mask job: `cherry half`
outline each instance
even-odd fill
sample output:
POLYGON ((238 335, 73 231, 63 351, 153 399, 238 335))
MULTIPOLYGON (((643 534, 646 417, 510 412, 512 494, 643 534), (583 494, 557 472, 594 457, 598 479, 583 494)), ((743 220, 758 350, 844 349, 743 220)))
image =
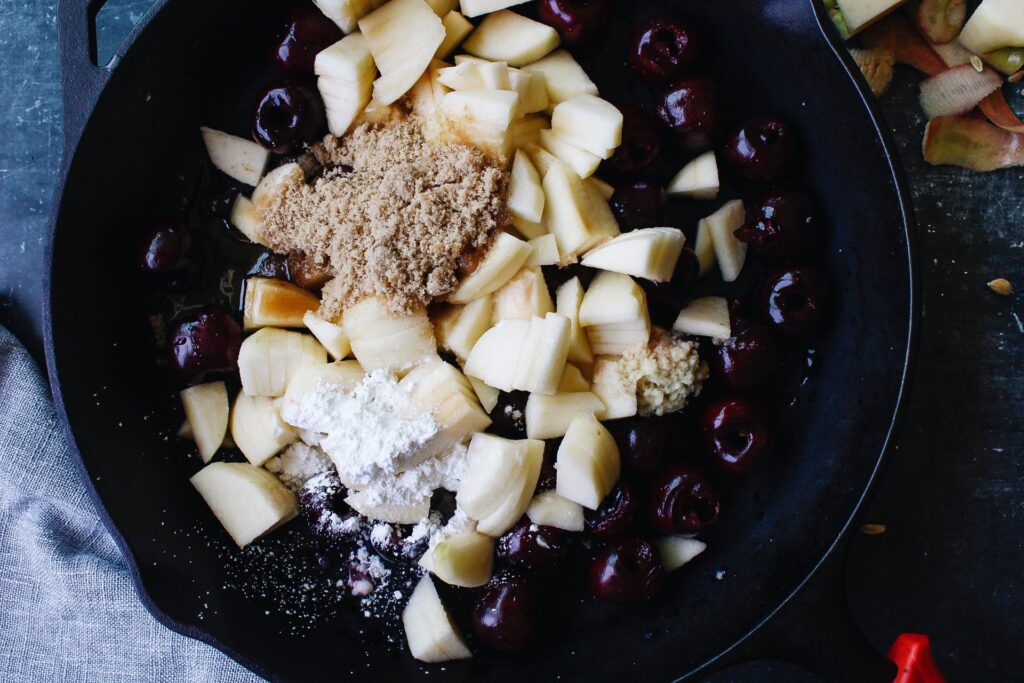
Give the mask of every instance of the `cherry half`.
POLYGON ((519 523, 500 537, 496 545, 497 557, 516 568, 537 573, 546 573, 560 569, 566 561, 569 553, 569 534, 564 530, 532 523, 529 519, 524 517, 519 523))
POLYGON ((537 16, 540 21, 556 29, 566 45, 579 45, 592 42, 599 37, 608 24, 611 8, 611 0, 537 0, 537 16))
POLYGON ((722 380, 726 387, 735 392, 745 392, 751 390, 776 372, 780 366, 781 356, 779 345, 770 329, 761 324, 752 324, 737 332, 732 339, 714 346, 709 361, 712 366, 714 376, 722 380))
POLYGON ((604 167, 617 174, 636 174, 648 168, 657 157, 660 150, 661 138, 657 120, 638 106, 633 104, 621 104, 617 106, 623 115, 622 143, 616 149, 612 157, 604 163, 604 167))
POLYGON ((696 33, 689 25, 672 17, 663 15, 654 18, 636 27, 632 34, 628 51, 628 60, 634 71, 643 79, 654 84, 663 84, 681 76, 695 66, 701 54, 700 41, 696 33))
POLYGON ((648 600, 656 594, 664 583, 665 572, 661 557, 652 543, 643 539, 627 539, 611 543, 599 550, 590 565, 589 583, 592 594, 604 600, 624 604, 635 604, 648 600))
POLYGON ((672 83, 665 91, 661 101, 657 107, 658 116, 671 132, 677 145, 685 150, 695 152, 707 150, 721 136, 723 129, 719 92, 716 83, 704 78, 687 78, 672 83))
POLYGON ((255 140, 261 145, 279 154, 285 154, 299 150, 303 143, 313 141, 321 130, 324 120, 324 107, 319 95, 308 86, 296 83, 278 82, 268 85, 258 98, 252 119, 252 133, 255 140))
POLYGON ((518 573, 507 573, 495 577, 486 585, 473 611, 473 625, 476 636, 495 649, 512 652, 526 650, 537 638, 536 618, 538 603, 538 590, 534 579, 518 573))
POLYGON ((804 261, 814 256, 822 244, 823 236, 818 213, 813 201, 807 193, 796 190, 768 192, 747 206, 746 223, 734 232, 740 241, 750 244, 768 262, 779 263, 804 261))
POLYGON ((285 21, 274 51, 274 59, 280 69, 290 76, 301 78, 312 77, 315 58, 318 53, 342 39, 343 34, 339 27, 310 2, 291 2, 286 10, 285 21))
POLYGON ((762 313, 773 327, 787 336, 804 340, 817 330, 825 313, 828 291, 826 279, 819 271, 808 268, 795 268, 775 271, 768 276, 761 289, 761 301, 762 313))
POLYGON ((622 182, 618 184, 610 202, 611 207, 623 231, 657 226, 663 223, 664 213, 663 191, 660 185, 652 181, 642 178, 622 182))
POLYGON ((155 224, 148 230, 140 241, 138 268, 150 280, 171 290, 180 290, 196 282, 200 274, 200 265, 193 256, 194 244, 191 236, 183 224, 178 221, 169 220, 155 224))
POLYGON ((596 511, 585 511, 585 525, 587 530, 592 537, 603 539, 612 538, 623 534, 632 522, 634 518, 637 505, 632 489, 626 481, 620 481, 604 499, 596 511))
POLYGON ((795 133, 788 124, 778 119, 761 117, 748 120, 743 126, 727 143, 724 151, 725 159, 734 170, 751 182, 769 185, 785 182, 794 176, 799 166, 800 146, 795 133))
POLYGON ((235 370, 242 339, 242 332, 236 321, 219 306, 211 305, 203 308, 179 324, 167 338, 167 351, 172 369, 181 381, 188 382, 199 380, 206 374, 211 372, 235 370))
POLYGON ((717 402, 707 409, 701 420, 701 431, 705 446, 710 456, 723 471, 736 475, 744 474, 770 455, 773 449, 773 440, 765 418, 755 406, 745 399, 734 398, 717 402))
POLYGON ((701 531, 717 521, 720 513, 720 497, 715 487, 701 471, 690 465, 682 464, 674 464, 663 471, 655 481, 651 491, 649 515, 651 522, 656 529, 667 534, 693 534, 701 531))

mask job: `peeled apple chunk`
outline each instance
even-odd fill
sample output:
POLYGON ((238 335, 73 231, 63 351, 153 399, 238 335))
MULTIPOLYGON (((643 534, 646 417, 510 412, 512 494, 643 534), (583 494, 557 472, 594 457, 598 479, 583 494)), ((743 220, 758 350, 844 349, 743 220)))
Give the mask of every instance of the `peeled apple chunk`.
POLYGON ((631 277, 625 274, 604 271, 599 273, 594 279, 585 294, 580 305, 579 314, 580 324, 585 328, 597 325, 629 322, 647 316, 646 299, 642 289, 631 277))
POLYGON ((342 360, 351 353, 351 345, 341 326, 325 320, 316 315, 314 311, 310 310, 303 315, 302 322, 323 346, 334 360, 342 360))
POLYGON ((372 96, 373 84, 377 71, 366 40, 359 32, 351 34, 316 55, 314 71, 318 77, 318 88, 324 102, 330 133, 339 136, 344 135, 369 102, 372 96))
POLYGON ((468 17, 475 17, 490 13, 496 12, 515 5, 522 4, 528 0, 460 0, 462 12, 468 17))
POLYGON ((474 433, 484 431, 491 423, 490 417, 482 408, 467 378, 455 367, 439 359, 434 361, 421 364, 408 373, 399 383, 399 387, 408 392, 417 408, 432 415, 439 425, 439 431, 418 458, 424 460, 449 450, 457 444, 461 444, 474 433))
POLYGON ((473 24, 466 19, 461 13, 453 10, 443 17, 442 21, 445 32, 445 39, 436 51, 435 57, 440 58, 445 58, 458 47, 472 32, 474 28, 473 24))
POLYGON ((270 327, 261 329, 244 340, 239 351, 238 363, 243 391, 251 396, 263 396, 278 397, 284 394, 292 377, 304 366, 325 364, 327 360, 326 350, 310 335, 270 327))
POLYGON ((1017 0, 984 0, 971 16, 959 36, 960 42, 970 51, 979 54, 1009 47, 1024 47, 1024 4, 1017 0))
POLYGON ((513 526, 527 509, 537 484, 543 459, 544 442, 530 439, 514 441, 484 433, 477 433, 471 438, 466 457, 467 466, 456 498, 458 506, 470 517, 478 521, 477 531, 496 538, 513 526))
POLYGON ((458 359, 464 361, 469 355, 473 347, 480 338, 492 325, 493 298, 485 296, 474 300, 462 306, 454 307, 453 319, 447 324, 443 336, 439 330, 438 339, 441 347, 454 353, 458 359))
POLYGON ((573 420, 580 414, 588 414, 593 415, 603 410, 604 406, 599 398, 591 392, 579 392, 575 393, 561 393, 550 396, 538 394, 531 394, 528 399, 525 411, 525 418, 528 439, 552 439, 564 436, 573 420))
POLYGON ((541 146, 569 167, 581 178, 585 179, 592 175, 600 165, 601 157, 583 149, 575 145, 562 133, 552 130, 541 130, 539 134, 541 146))
POLYGON ((438 133, 440 141, 464 145, 476 148, 492 159, 504 163, 511 152, 510 126, 519 109, 519 94, 509 90, 466 90, 447 93, 443 98, 438 108, 438 133))
POLYGON ((512 391, 518 363, 524 348, 531 325, 530 320, 503 320, 484 333, 473 347, 465 363, 464 368, 466 374, 481 380, 490 386, 506 392, 512 391))
POLYGON ((618 480, 620 473, 620 455, 614 439, 608 430, 591 414, 580 414, 572 421, 558 450, 556 458, 556 490, 558 494, 587 508, 596 510, 618 480))
POLYGON ((570 143, 604 159, 609 158, 613 151, 622 143, 623 116, 620 110, 609 102, 590 94, 581 94, 555 105, 552 115, 552 129, 570 143))
POLYGON ((263 217, 249 198, 239 194, 235 198, 229 220, 231 224, 251 241, 257 244, 264 244, 260 235, 263 224, 263 217))
POLYGON ((524 151, 518 150, 515 155, 511 173, 507 203, 509 212, 517 218, 534 223, 538 223, 542 220, 545 198, 540 177, 532 162, 524 151))
MULTIPOLYGON (((520 97, 518 113, 520 117, 544 111, 549 107, 546 84, 542 75, 508 67, 508 76, 510 89, 516 91, 520 97)), ((518 147, 523 138, 523 134, 529 128, 522 128, 511 134, 518 147)))
POLYGON ((516 67, 532 63, 540 59, 559 46, 560 40, 557 32, 551 27, 508 10, 501 10, 487 15, 469 39, 462 45, 465 50, 475 56, 497 62, 503 62, 516 67))
POLYGON ((536 495, 531 502, 527 510, 527 515, 532 523, 573 532, 579 532, 584 530, 585 520, 582 506, 561 496, 554 489, 536 495))
POLYGON ((260 396, 250 396, 241 391, 236 399, 231 414, 231 436, 236 445, 250 463, 257 466, 263 465, 267 460, 286 446, 298 440, 297 432, 282 420, 273 399, 260 396))
POLYGON ((459 287, 449 298, 452 303, 466 303, 480 297, 493 293, 514 277, 530 256, 532 250, 529 244, 506 233, 497 233, 493 243, 476 269, 461 282, 459 287))
POLYGON ((598 88, 568 51, 563 49, 552 53, 537 61, 524 66, 524 70, 542 74, 545 79, 550 103, 552 107, 561 102, 569 100, 581 94, 599 95, 598 88))
POLYGON ((581 262, 583 266, 640 277, 659 282, 664 282, 671 279, 686 239, 681 230, 674 228, 646 228, 628 232, 603 243, 586 254, 581 262))
POLYGON ((391 524, 414 524, 427 517, 430 511, 430 500, 429 496, 413 503, 405 504, 394 504, 382 503, 372 498, 369 491, 361 491, 350 494, 345 500, 346 504, 360 514, 371 519, 391 524))
POLYGON ((333 363, 304 366, 294 373, 288 384, 283 400, 286 403, 300 401, 304 394, 316 388, 317 382, 322 382, 332 385, 339 385, 350 391, 355 389, 365 378, 365 373, 357 361, 338 361, 333 363))
POLYGON ((848 30, 848 36, 851 36, 905 4, 906 0, 835 0, 836 4, 841 12, 848 30))
POLYGON ((571 323, 570 342, 568 360, 573 363, 588 364, 593 363, 593 356, 586 334, 580 324, 579 319, 579 310, 584 297, 584 290, 578 277, 574 277, 561 285, 556 292, 556 312, 569 318, 571 323))
POLYGON ((670 572, 681 567, 691 561, 706 550, 707 544, 697 539, 680 536, 670 536, 653 540, 662 559, 665 570, 670 572))
POLYGON ((616 360, 611 358, 599 358, 594 362, 593 379, 590 390, 600 399, 604 406, 603 410, 595 414, 601 420, 611 420, 632 417, 638 413, 638 401, 636 393, 636 383, 628 380, 623 373, 618 370, 616 360))
POLYGON ((555 309, 542 270, 538 267, 528 267, 522 269, 516 276, 494 293, 493 302, 492 319, 494 323, 509 319, 523 319, 528 320, 536 316, 543 317, 555 309))
POLYGON ((493 537, 475 531, 445 537, 429 548, 419 561, 420 565, 448 584, 461 587, 472 588, 485 585, 492 576, 495 542, 493 537))
POLYGON ((591 385, 583 375, 580 369, 571 364, 567 363, 564 371, 558 385, 558 393, 566 393, 585 392, 590 391, 591 385))
POLYGON ((261 277, 250 277, 245 280, 244 311, 244 330, 249 331, 263 327, 283 327, 287 328, 304 327, 304 319, 306 314, 317 309, 320 304, 319 299, 309 291, 287 281, 261 277))
POLYGON ((684 166, 669 184, 666 189, 666 193, 670 196, 709 200, 716 198, 720 189, 719 171, 714 151, 709 151, 694 159, 684 166))
POLYGON ((742 200, 737 199, 727 203, 712 215, 700 221, 698 230, 703 229, 707 230, 711 238, 715 255, 724 281, 729 282, 735 281, 739 276, 745 262, 747 250, 747 244, 736 238, 735 231, 742 226, 745 220, 745 209, 742 200))
POLYGON ((425 310, 407 314, 397 314, 390 311, 385 303, 377 297, 368 297, 345 311, 342 326, 350 341, 353 354, 367 373, 383 368, 395 373, 400 373, 422 360, 436 355, 436 345, 432 326, 425 310))
POLYGON ((569 319, 555 313, 548 313, 544 318, 534 317, 530 320, 530 325, 525 343, 517 364, 512 383, 515 389, 543 395, 552 395, 556 393, 565 368, 570 338, 571 325, 569 319))
POLYGON ((255 142, 206 127, 201 127, 200 131, 211 161, 216 168, 235 180, 254 187, 259 183, 270 157, 270 152, 255 142))
POLYGON ((297 515, 298 509, 295 494, 285 487, 277 477, 263 468, 246 463, 215 462, 206 466, 189 480, 238 547, 243 548, 257 538, 275 529, 289 521, 297 515))
POLYGON ((703 276, 715 266, 716 260, 714 245, 708 225, 704 220, 698 223, 698 229, 694 245, 694 250, 700 265, 699 275, 703 276))
POLYGON ((286 188, 305 181, 305 174, 299 164, 292 162, 282 165, 268 172, 259 182, 253 191, 251 199, 259 213, 261 219, 272 203, 284 194, 286 188))
POLYGON ((731 326, 728 302, 725 298, 710 296, 693 300, 681 310, 673 326, 674 331, 686 334, 709 337, 717 339, 728 339, 731 335, 731 326))
POLYGON ((426 70, 445 38, 445 29, 441 20, 424 0, 391 0, 381 7, 359 20, 358 24, 381 75, 374 83, 373 97, 384 106, 396 101, 412 88, 426 70))
POLYGON ((556 238, 560 255, 567 261, 604 241, 619 234, 619 227, 608 203, 595 188, 586 184, 579 176, 563 163, 557 161, 548 168, 543 180, 545 195, 544 223, 556 238))
POLYGON ((219 381, 190 387, 182 391, 180 395, 186 416, 186 420, 204 463, 209 462, 220 448, 227 432, 229 409, 229 401, 225 382, 219 381))
POLYGON ((549 266, 559 264, 561 260, 558 250, 557 241, 554 235, 548 233, 529 240, 529 243, 533 249, 531 256, 526 264, 531 267, 549 266))
POLYGON ((386 0, 314 0, 314 4, 346 34, 350 33, 355 30, 358 20, 381 5, 386 0))
POLYGON ((440 599, 429 575, 424 575, 415 588, 410 599, 402 613, 402 621, 407 641, 412 655, 415 659, 429 663, 434 663, 471 658, 472 654, 457 630, 440 599))

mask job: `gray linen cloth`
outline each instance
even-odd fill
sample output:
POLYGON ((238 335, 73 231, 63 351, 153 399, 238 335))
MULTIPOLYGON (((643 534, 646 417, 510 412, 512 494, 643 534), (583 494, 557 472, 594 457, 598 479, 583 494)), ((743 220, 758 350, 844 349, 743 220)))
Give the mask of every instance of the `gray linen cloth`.
POLYGON ((22 345, 6 330, 0 326, 0 680, 7 682, 79 682, 178 681, 226 682, 262 680, 213 648, 172 632, 156 621, 139 602, 122 554, 98 518, 73 461, 54 411, 46 379, 22 345))

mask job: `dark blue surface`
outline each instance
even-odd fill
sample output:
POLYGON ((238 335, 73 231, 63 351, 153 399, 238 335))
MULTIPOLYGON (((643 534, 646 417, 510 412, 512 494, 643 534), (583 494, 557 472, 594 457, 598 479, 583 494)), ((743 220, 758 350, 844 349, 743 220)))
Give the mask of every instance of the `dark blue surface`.
MULTIPOLYGON (((932 634, 940 662, 952 680, 1011 680, 1024 666, 1018 644, 1024 601, 1017 588, 1024 517, 1021 456, 1022 330, 1017 299, 1001 299, 985 290, 985 281, 1002 275, 1024 286, 1024 174, 1020 170, 980 176, 953 169, 928 169, 920 159, 919 142, 924 123, 916 105, 915 79, 903 73, 885 104, 916 192, 925 268, 925 332, 915 397, 900 448, 865 520, 887 524, 886 534, 857 539, 849 566, 850 602, 868 636, 883 648, 899 631, 914 630, 932 634)), ((60 147, 60 110, 51 3, 0 1, 0 50, 7 68, 1 73, 5 128, 0 154, 0 321, 11 326, 35 351, 39 348, 39 286, 42 239, 60 147)), ((133 2, 122 11, 107 9, 124 24, 149 3, 133 2)), ((734 680, 771 680, 764 671, 734 680)))

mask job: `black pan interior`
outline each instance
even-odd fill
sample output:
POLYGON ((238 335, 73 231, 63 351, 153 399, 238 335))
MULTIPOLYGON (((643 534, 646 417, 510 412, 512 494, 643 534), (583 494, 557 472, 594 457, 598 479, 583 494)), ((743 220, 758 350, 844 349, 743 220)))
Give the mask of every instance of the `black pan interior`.
MULTIPOLYGON (((907 226, 897 180, 873 120, 851 76, 824 41, 809 0, 678 0, 615 4, 631 21, 669 8, 699 23, 710 37, 715 76, 727 84, 733 112, 774 111, 796 123, 807 144, 807 181, 819 200, 831 231, 827 264, 838 299, 834 323, 817 345, 821 368, 809 386, 796 393, 796 405, 780 411, 780 428, 787 436, 787 450, 734 490, 720 524, 706 538, 710 550, 672 581, 672 588, 651 606, 623 609, 574 598, 556 628, 557 637, 531 657, 504 659, 484 655, 469 663, 444 667, 445 680, 552 680, 558 675, 575 680, 607 680, 631 673, 646 681, 684 676, 762 622, 805 578, 836 539, 869 485, 896 413, 910 347, 912 288, 907 226)), ((197 126, 207 124, 245 133, 247 94, 260 70, 253 32, 265 4, 209 0, 171 0, 154 17, 116 69, 87 126, 69 169, 55 226, 50 293, 49 362, 54 384, 90 479, 115 531, 137 567, 141 597, 160 619, 180 632, 205 639, 273 678, 300 680, 350 674, 357 680, 390 680, 419 673, 422 668, 395 648, 361 636, 359 618, 343 616, 300 637, 290 620, 224 586, 231 550, 187 479, 198 467, 171 435, 178 424, 174 388, 153 363, 152 338, 139 293, 123 269, 134 235, 156 215, 180 213, 183 198, 194 201, 195 180, 205 174, 197 126)), ((647 101, 646 91, 631 80, 624 64, 625 24, 619 20, 602 49, 582 57, 607 99, 647 101)), ((712 207, 680 208, 673 217, 692 234, 694 220, 712 207)))

